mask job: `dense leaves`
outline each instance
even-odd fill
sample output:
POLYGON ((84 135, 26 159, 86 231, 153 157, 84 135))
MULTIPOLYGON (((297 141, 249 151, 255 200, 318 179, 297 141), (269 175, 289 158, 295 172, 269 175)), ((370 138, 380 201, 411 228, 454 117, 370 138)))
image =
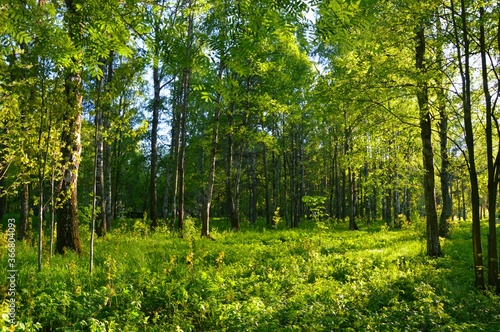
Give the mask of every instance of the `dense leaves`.
POLYGON ((108 1, 88 0, 0 0, 0 222, 7 214, 16 218, 21 261, 20 315, 28 330, 39 322, 47 329, 132 330, 142 328, 176 330, 269 330, 273 329, 462 330, 485 328, 487 323, 498 324, 498 317, 488 311, 474 319, 467 311, 498 305, 496 296, 471 293, 472 276, 478 289, 498 290, 497 238, 500 126, 497 106, 500 46, 499 5, 494 1, 332 0, 316 1, 182 0, 108 1), (33 275, 33 244, 38 238, 38 274, 33 275), (87 274, 83 261, 87 250, 87 243, 93 273, 87 274), (466 224, 452 225, 472 217, 472 237, 465 232, 466 224), (481 220, 488 217, 488 240, 484 243, 481 220), (211 219, 220 229, 243 230, 241 235, 211 227, 211 219), (52 257, 54 243, 62 256, 52 257), (460 283, 449 284, 458 273, 460 283))

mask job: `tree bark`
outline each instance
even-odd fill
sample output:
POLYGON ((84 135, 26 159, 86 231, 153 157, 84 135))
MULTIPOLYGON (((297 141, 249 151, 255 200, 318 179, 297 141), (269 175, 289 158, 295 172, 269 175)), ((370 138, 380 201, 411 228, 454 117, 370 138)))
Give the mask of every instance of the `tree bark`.
POLYGON ((270 207, 270 199, 269 182, 269 178, 267 160, 267 146, 265 142, 263 142, 263 157, 264 175, 265 197, 265 209, 266 223, 267 225, 271 225, 273 224, 270 207))
POLYGON ((175 86, 174 85, 173 98, 173 106, 172 135, 172 146, 171 151, 173 158, 174 167, 172 195, 172 214, 173 212, 172 221, 172 229, 174 230, 178 212, 177 205, 178 192, 179 176, 179 162, 180 134, 180 116, 178 108, 180 108, 182 95, 181 94, 182 90, 175 86))
MULTIPOLYGON (((488 188, 488 223, 489 227, 488 242, 488 284, 498 290, 499 285, 497 241, 496 228, 496 207, 498 179, 498 167, 500 159, 499 149, 494 157, 493 153, 493 138, 492 140, 493 128, 494 112, 491 95, 489 89, 489 84, 487 62, 487 49, 485 37, 484 15, 485 11, 484 7, 480 7, 480 48, 482 75, 482 80, 486 111, 486 134, 487 156, 488 188)), ((500 141, 500 133, 497 131, 500 141)))
POLYGON ((179 194, 178 219, 178 228, 182 231, 184 224, 185 212, 185 208, 184 204, 185 200, 185 159, 187 131, 186 127, 187 119, 187 113, 189 105, 190 80, 191 74, 191 68, 189 62, 190 58, 191 58, 193 38, 193 15, 191 11, 192 7, 192 0, 188 0, 187 7, 189 12, 188 16, 187 39, 187 43, 185 56, 188 63, 183 71, 182 88, 182 110, 180 120, 180 139, 179 162, 179 194))
POLYGON ((5 189, 5 181, 3 177, 2 178, 3 172, 2 168, 1 170, 0 168, 0 221, 3 220, 3 217, 6 211, 5 212, 6 202, 6 193, 4 187, 5 189))
MULTIPOLYGON (((422 147, 424 170, 424 195, 426 215, 427 243, 427 255, 432 256, 441 256, 441 251, 439 237, 439 231, 435 195, 433 147, 431 138, 432 134, 431 118, 429 108, 428 85, 426 81, 419 77, 417 85, 417 96, 420 113, 420 131, 422 143, 422 147)), ((426 47, 424 23, 423 22, 416 28, 416 67, 418 71, 418 75, 423 75, 426 71, 425 58, 425 51, 426 47)))
MULTIPOLYGON (((102 139, 103 143, 102 166, 103 170, 102 198, 103 202, 100 204, 103 215, 103 220, 105 223, 107 232, 111 230, 113 217, 112 202, 112 174, 111 151, 111 144, 106 140, 102 139)), ((109 132, 110 126, 111 106, 109 102, 107 102, 103 105, 102 114, 102 128, 103 132, 109 132)), ((106 85, 111 84, 113 76, 113 70, 114 52, 110 52, 110 56, 108 61, 106 77, 106 85)))
POLYGON ((101 237, 105 235, 107 231, 106 212, 104 177, 104 144, 102 135, 103 121, 103 110, 101 106, 101 91, 102 79, 99 84, 98 101, 96 102, 95 127, 95 145, 96 143, 95 152, 95 190, 96 212, 95 216, 96 226, 96 232, 99 237, 101 237))
POLYGON ((352 170, 352 167, 349 167, 349 172, 348 170, 349 179, 350 203, 349 210, 350 208, 349 215, 349 229, 352 230, 359 230, 359 229, 355 220, 356 214, 357 195, 355 174, 352 170))
POLYGON ((20 215, 18 235, 18 240, 21 241, 25 239, 28 235, 29 225, 29 184, 25 183, 26 184, 21 184, 20 197, 20 215))
MULTIPOLYGON (((202 221, 201 236, 204 237, 211 238, 210 233, 210 212, 213 195, 215 179, 216 164, 217 148, 219 132, 219 120, 221 95, 218 96, 214 112, 214 121, 212 129, 212 134, 210 156, 210 164, 207 184, 204 195, 203 194, 204 199, 202 207, 202 221)), ((222 71, 220 71, 219 79, 221 79, 222 71)))
POLYGON ((461 22, 461 37, 458 32, 458 25, 455 16, 455 0, 450 1, 453 23, 454 34, 457 49, 459 69, 462 82, 462 104, 464 120, 466 147, 467 145, 468 167, 470 181, 472 213, 472 237, 475 278, 475 286, 480 289, 484 289, 485 285, 483 263, 483 257, 481 241, 480 212, 480 202, 477 172, 475 161, 474 140, 472 121, 471 90, 470 57, 470 47, 469 34, 467 26, 467 14, 465 0, 461 0, 461 12, 459 13, 461 22), (463 45, 464 54, 462 59, 461 45, 463 45))
MULTIPOLYGON (((62 163, 64 167, 63 177, 59 189, 57 215, 57 237, 56 252, 63 255, 67 249, 80 253, 82 249, 80 239, 78 225, 78 212, 77 191, 78 173, 81 150, 80 136, 81 128, 82 90, 83 88, 81 78, 81 64, 75 63, 78 70, 66 69, 65 88, 66 104, 67 108, 63 115, 63 122, 65 126, 61 134, 62 146, 61 151, 62 163)), ((81 27, 82 24, 76 1, 72 0, 66 0, 67 10, 65 14, 65 18, 68 23, 68 33, 70 38, 77 46, 82 34, 81 27)), ((74 59, 74 62, 79 61, 74 59)))
POLYGON ((150 166, 150 182, 149 193, 150 211, 151 229, 155 229, 158 225, 157 217, 157 180, 158 150, 157 146, 158 128, 159 117, 161 81, 160 76, 160 70, 156 64, 153 68, 153 79, 154 91, 152 115, 151 143, 150 166))
MULTIPOLYGON (((230 105, 230 110, 228 113, 229 128, 230 132, 227 136, 228 138, 228 144, 226 166, 226 199, 231 227, 233 231, 240 231, 240 181, 242 166, 241 158, 242 152, 236 155, 235 150, 235 144, 234 140, 235 138, 233 132, 235 128, 234 122, 235 104, 234 102, 230 105)), ((243 144, 240 141, 240 146, 243 144)))

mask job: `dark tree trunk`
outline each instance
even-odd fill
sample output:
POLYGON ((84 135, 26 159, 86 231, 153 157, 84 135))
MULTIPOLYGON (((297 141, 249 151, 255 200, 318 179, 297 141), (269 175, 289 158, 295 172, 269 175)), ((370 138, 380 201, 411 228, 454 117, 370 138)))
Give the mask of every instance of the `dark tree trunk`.
POLYGON ((249 181, 248 181, 249 203, 249 219, 250 223, 255 224, 257 220, 257 185, 256 162, 256 155, 257 155, 255 146, 254 148, 253 146, 252 151, 248 151, 249 156, 248 165, 248 177, 249 181))
MULTIPOLYGON (((116 215, 113 210, 112 171, 111 151, 112 145, 105 140, 103 144, 104 152, 104 191, 105 203, 106 225, 107 230, 110 231, 112 226, 112 221, 116 215)), ((109 130, 110 126, 109 118, 106 116, 104 119, 104 131, 109 130)))
MULTIPOLYGON (((240 229, 239 216, 236 199, 234 191, 235 189, 233 186, 233 165, 235 156, 234 155, 234 141, 233 134, 229 132, 228 139, 228 144, 226 166, 226 193, 227 205, 231 227, 234 231, 238 231, 240 229)), ((232 114, 229 114, 229 120, 230 128, 234 127, 232 114)), ((232 108, 235 106, 231 106, 232 108)))
POLYGON ((151 145, 150 164, 150 175, 149 198, 150 207, 149 205, 150 214, 149 217, 151 221, 151 229, 155 229, 158 225, 157 206, 157 178, 158 156, 158 149, 157 144, 160 101, 161 80, 160 75, 160 70, 157 65, 153 67, 153 81, 154 91, 152 113, 151 145))
POLYGON ((335 145, 334 150, 334 159, 333 164, 334 172, 335 194, 335 217, 337 220, 341 218, 342 214, 341 213, 341 194, 340 187, 341 189, 339 172, 338 157, 338 145, 336 141, 335 145))
POLYGON ((102 79, 99 83, 98 100, 96 103, 95 128, 95 182, 95 202, 96 208, 95 212, 96 230, 97 235, 101 237, 105 235, 107 231, 106 212, 104 177, 104 144, 102 135, 103 125, 103 111, 101 105, 101 91, 102 79))
POLYGON ((18 240, 22 241, 28 236, 29 224, 29 184, 22 184, 20 191, 20 215, 18 235, 18 240))
MULTIPOLYGON (((236 155, 235 138, 232 132, 235 127, 234 121, 235 107, 236 106, 233 102, 230 107, 230 111, 228 114, 229 127, 231 131, 228 135, 228 142, 226 168, 226 193, 227 205, 229 213, 230 224, 233 231, 240 231, 240 181, 242 166, 242 148, 243 142, 239 142, 240 150, 236 155)), ((246 126, 246 123, 242 124, 246 126)))
POLYGON ((439 129, 440 143, 441 165, 440 179, 441 183, 442 207, 439 224, 439 235, 443 237, 449 237, 449 223, 452 216, 452 198, 450 192, 451 178, 451 174, 449 170, 450 166, 448 155, 447 139, 448 123, 448 117, 444 108, 444 105, 440 105, 440 118, 439 129))
POLYGON ((172 146, 171 150, 172 152, 174 168, 173 175, 172 202, 172 229, 175 230, 175 224, 177 219, 178 211, 177 207, 178 199, 179 170, 179 160, 180 138, 180 113, 179 111, 181 106, 182 90, 175 84, 173 94, 173 101, 172 138, 172 146))
POLYGON ((212 130, 212 141, 210 153, 210 165, 207 185, 206 187, 202 209, 202 223, 201 236, 204 237, 211 238, 210 233, 210 212, 213 195, 215 179, 216 164, 217 148, 219 132, 219 117, 220 97, 218 97, 218 102, 216 103, 216 107, 214 115, 214 122, 212 130))
MULTIPOLYGON (((437 105, 440 117, 439 128, 441 166, 440 175, 442 204, 442 208, 439 223, 439 235, 442 237, 449 237, 449 223, 452 217, 452 199, 450 191, 451 185, 450 161, 448 155, 448 115, 446 109, 446 99, 444 87, 445 80, 443 75, 439 73, 440 77, 438 83, 442 85, 437 88, 437 105)), ((437 19, 438 47, 438 57, 437 61, 440 70, 444 72, 443 45, 441 41, 444 37, 442 32, 441 21, 437 19)))
MULTIPOLYGON (((3 217, 6 212, 5 210, 6 204, 6 193, 4 187, 5 189, 5 181, 3 177, 3 171, 4 170, 0 169, 0 221, 1 223, 3 221, 3 217)), ((1 164, 1 160, 0 162, 1 164)))
MULTIPOLYGON (((187 128, 186 130, 187 117, 187 113, 189 105, 190 78, 191 74, 191 69, 189 65, 183 70, 182 89, 182 109, 180 121, 180 139, 179 162, 179 194, 178 219, 178 228, 182 230, 184 225, 185 203, 185 159, 187 128)), ((191 13, 192 1, 188 0, 187 6, 189 11, 187 33, 187 40, 188 42, 185 55, 187 60, 191 58, 191 54, 193 27, 193 14, 191 13)))
POLYGON ((352 230, 357 230, 359 229, 356 222, 355 218, 356 218, 357 191, 356 186, 356 180, 354 172, 352 171, 352 167, 349 167, 349 173, 350 203, 349 210, 350 208, 349 215, 349 229, 352 230))
POLYGON ((272 225, 273 223, 271 213, 270 201, 269 182, 269 178, 267 160, 267 146, 265 142, 263 142, 263 157, 264 175, 265 197, 265 208, 266 224, 268 225, 272 225))
MULTIPOLYGON (((488 185, 488 222, 489 226, 488 243, 488 284, 498 290, 499 283, 498 266, 497 238, 496 233, 496 206, 498 178, 498 166, 500 161, 499 154, 500 150, 497 151, 496 156, 493 155, 493 141, 492 137, 493 131, 493 120, 497 121, 494 115, 494 108, 489 88, 487 61, 487 49, 485 37, 484 14, 485 12, 484 7, 480 7, 480 49, 482 68, 482 79, 486 111, 486 133, 487 155, 488 185)), ((500 134, 497 129, 497 134, 500 141, 500 134)), ((496 124, 498 129, 498 122, 496 124)))
POLYGON ((183 89, 183 103, 181 115, 180 120, 180 139, 178 167, 179 175, 179 182, 178 186, 179 192, 179 200, 177 216, 178 220, 178 229, 182 231, 184 224, 184 217, 185 209, 184 205, 185 197, 185 162, 186 140, 186 121, 188 105, 189 87, 189 83, 190 69, 185 69, 183 75, 183 83, 182 81, 183 89))
POLYGON ((455 18, 456 10, 455 12, 454 0, 450 1, 455 39, 458 56, 459 67, 462 84, 462 96, 465 133, 465 139, 467 147, 469 178, 470 177, 471 198, 472 212, 472 224, 473 252, 475 276, 475 284, 477 288, 484 289, 485 285, 483 263, 483 257, 481 241, 480 212, 480 202, 477 172, 475 161, 474 142, 474 135, 472 121, 471 90, 470 59, 470 47, 469 34, 467 26, 467 13, 465 0, 461 0, 461 10, 460 14, 461 26, 461 37, 458 32, 458 25, 455 18), (462 60, 462 49, 461 45, 463 45, 464 54, 462 60))
MULTIPOLYGON (((434 163, 432 141, 432 127, 429 107, 428 86, 427 82, 419 78, 417 85, 417 96, 420 113, 420 131, 422 142, 422 147, 424 170, 424 196, 426 216, 427 255, 432 256, 441 256, 441 251, 439 237, 439 228, 436 207, 434 175, 434 163)), ((416 67, 420 74, 426 73, 425 54, 426 44, 424 22, 416 28, 416 67)))

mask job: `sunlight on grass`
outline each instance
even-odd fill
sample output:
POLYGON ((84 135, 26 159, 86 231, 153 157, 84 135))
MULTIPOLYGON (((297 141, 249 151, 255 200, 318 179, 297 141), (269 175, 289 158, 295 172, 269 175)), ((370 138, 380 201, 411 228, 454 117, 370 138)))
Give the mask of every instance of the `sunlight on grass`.
POLYGON ((473 277, 470 265, 470 246, 467 225, 460 225, 453 230, 451 238, 444 243, 445 256, 437 259, 426 258, 421 226, 395 230, 384 228, 382 224, 361 227, 359 232, 347 232, 343 225, 329 225, 328 229, 319 232, 311 225, 298 229, 273 230, 262 227, 248 228, 238 233, 215 231, 216 242, 199 238, 197 226, 193 225, 194 235, 181 238, 166 231, 150 234, 129 221, 104 239, 97 239, 95 247, 95 270, 93 276, 88 274, 88 254, 57 256, 46 262, 41 273, 36 273, 36 249, 27 244, 19 244, 19 308, 18 319, 30 327, 39 322, 46 330, 67 329, 102 331, 136 330, 157 331, 293 331, 298 330, 317 331, 356 330, 375 331, 417 331, 428 330, 451 331, 488 330, 500 326, 500 318, 497 309, 500 302, 498 297, 476 292, 473 288, 473 277))

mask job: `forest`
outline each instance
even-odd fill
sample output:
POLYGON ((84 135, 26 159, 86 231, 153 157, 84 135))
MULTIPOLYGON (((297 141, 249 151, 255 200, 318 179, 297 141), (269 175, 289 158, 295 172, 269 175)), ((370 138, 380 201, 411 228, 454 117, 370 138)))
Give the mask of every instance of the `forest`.
POLYGON ((500 159, 500 3, 487 0, 0 0, 0 205, 1 237, 0 328, 4 331, 488 331, 500 331, 500 283, 497 238, 500 159))

